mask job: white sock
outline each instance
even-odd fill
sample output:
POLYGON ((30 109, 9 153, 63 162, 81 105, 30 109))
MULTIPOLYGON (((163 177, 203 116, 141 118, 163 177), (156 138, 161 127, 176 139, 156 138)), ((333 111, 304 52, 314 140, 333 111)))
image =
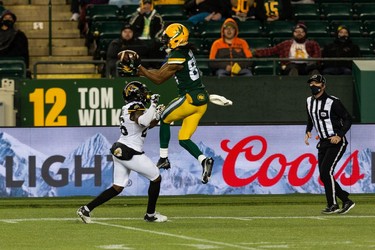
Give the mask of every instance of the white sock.
POLYGON ((167 158, 168 156, 168 148, 160 148, 160 157, 163 158, 167 158))
POLYGON ((207 158, 206 156, 202 154, 203 155, 199 155, 198 160, 200 163, 201 165, 203 161, 203 160, 207 158))

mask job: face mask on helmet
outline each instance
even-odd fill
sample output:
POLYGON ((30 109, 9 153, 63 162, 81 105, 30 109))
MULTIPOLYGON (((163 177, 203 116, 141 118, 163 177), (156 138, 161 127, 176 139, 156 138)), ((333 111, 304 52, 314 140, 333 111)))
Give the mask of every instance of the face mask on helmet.
POLYGON ((127 103, 135 101, 141 102, 145 105, 150 102, 151 93, 145 84, 143 84, 140 82, 136 81, 132 81, 126 85, 123 91, 123 98, 126 104, 127 103))

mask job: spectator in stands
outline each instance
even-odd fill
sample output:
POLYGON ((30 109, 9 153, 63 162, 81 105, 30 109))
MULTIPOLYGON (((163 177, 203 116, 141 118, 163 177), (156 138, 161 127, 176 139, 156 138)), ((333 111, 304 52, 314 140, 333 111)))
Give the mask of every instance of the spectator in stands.
MULTIPOLYGON (((9 10, 4 10, 1 15, 0 18, 0 58, 8 57, 11 58, 23 58, 27 70, 29 68, 29 56, 28 39, 24 32, 15 28, 14 26, 17 19, 15 14, 9 10)), ((27 74, 30 76, 30 71, 28 70, 27 74)))
MULTIPOLYGON (((322 57, 332 58, 337 58, 341 57, 346 58, 351 57, 355 58, 356 57, 360 57, 360 51, 359 46, 353 43, 350 38, 350 32, 346 26, 341 25, 337 28, 335 40, 331 44, 327 44, 324 48, 322 52, 322 57)), ((323 61, 323 74, 336 75, 351 75, 352 71, 352 61, 323 61)))
MULTIPOLYGON (((318 43, 312 40, 307 40, 307 27, 303 23, 299 23, 293 27, 293 38, 282 42, 274 46, 269 48, 259 49, 255 51, 255 56, 260 57, 271 57, 269 56, 277 55, 281 58, 299 59, 312 58, 321 58, 321 51, 320 47, 318 43)), ((281 61, 281 74, 284 75, 296 76, 299 75, 308 75, 319 74, 319 63, 315 61, 300 61, 302 60, 295 61, 281 61)))
POLYGON ((289 20, 293 19, 292 11, 292 7, 291 0, 271 0, 273 1, 265 0, 256 0, 255 3, 255 15, 256 19, 263 21, 267 21, 270 22, 278 20, 289 20))
POLYGON ((227 6, 226 0, 185 0, 184 8, 188 16, 189 16, 188 20, 194 24, 198 24, 199 22, 210 21, 224 21, 226 17, 230 17, 230 6, 229 8, 230 2, 227 6))
POLYGON ((228 17, 223 24, 221 30, 221 37, 213 42, 210 53, 209 57, 210 61, 209 64, 211 68, 215 71, 215 75, 220 77, 225 76, 252 76, 251 68, 251 62, 243 61, 237 61, 234 59, 243 58, 251 58, 252 54, 248 44, 245 40, 238 37, 239 31, 237 24, 234 19, 228 17), (217 59, 231 59, 231 61, 226 61, 214 60, 217 59))
POLYGON ((164 27, 164 23, 162 18, 160 14, 154 9, 153 0, 140 0, 140 6, 137 11, 133 13, 129 21, 129 23, 133 26, 134 30, 135 36, 140 37, 138 38, 142 40, 146 40, 155 39, 160 40, 163 32, 164 27))
POLYGON ((107 62, 106 69, 106 77, 113 77, 117 76, 116 72, 117 70, 118 52, 122 51, 127 49, 136 51, 143 58, 148 58, 148 49, 146 45, 140 40, 134 36, 133 27, 129 24, 125 24, 121 31, 121 34, 119 38, 113 40, 109 45, 107 50, 106 61, 107 62))
POLYGON ((231 16, 236 20, 241 21, 245 21, 249 19, 255 19, 255 11, 254 4, 255 0, 231 0, 231 5, 232 11, 231 16))
POLYGON ((89 49, 93 42, 93 38, 89 31, 90 26, 86 19, 86 10, 89 5, 91 5, 108 4, 109 0, 72 0, 71 10, 73 13, 71 20, 75 20, 76 15, 75 14, 77 10, 79 11, 79 15, 78 20, 79 21, 78 26, 79 31, 80 29, 81 36, 86 38, 86 40, 85 44, 89 49))

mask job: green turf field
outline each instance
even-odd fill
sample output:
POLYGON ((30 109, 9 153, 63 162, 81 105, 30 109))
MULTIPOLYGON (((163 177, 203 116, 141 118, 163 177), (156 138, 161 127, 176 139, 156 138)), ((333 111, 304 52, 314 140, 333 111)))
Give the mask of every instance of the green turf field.
POLYGON ((324 195, 253 195, 231 196, 161 196, 156 210, 168 216, 169 221, 165 223, 145 223, 143 219, 147 201, 146 197, 119 197, 96 209, 92 215, 94 223, 85 225, 77 218, 75 212, 78 207, 92 199, 88 197, 56 198, 0 199, 0 249, 151 249, 295 249, 375 249, 375 212, 374 201, 375 195, 352 195, 351 197, 357 204, 347 215, 322 215, 319 211, 325 207, 324 195))

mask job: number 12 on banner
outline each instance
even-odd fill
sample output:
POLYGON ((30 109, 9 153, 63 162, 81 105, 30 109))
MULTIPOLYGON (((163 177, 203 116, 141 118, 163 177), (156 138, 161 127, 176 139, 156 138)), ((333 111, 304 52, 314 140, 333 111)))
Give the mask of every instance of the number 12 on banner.
POLYGON ((64 90, 60 88, 51 88, 45 91, 45 89, 41 88, 36 88, 33 92, 29 94, 29 98, 30 102, 34 103, 34 126, 67 126, 67 117, 64 115, 60 115, 66 105, 66 94, 64 90), (45 109, 46 105, 52 105, 49 111, 45 117, 45 109))

